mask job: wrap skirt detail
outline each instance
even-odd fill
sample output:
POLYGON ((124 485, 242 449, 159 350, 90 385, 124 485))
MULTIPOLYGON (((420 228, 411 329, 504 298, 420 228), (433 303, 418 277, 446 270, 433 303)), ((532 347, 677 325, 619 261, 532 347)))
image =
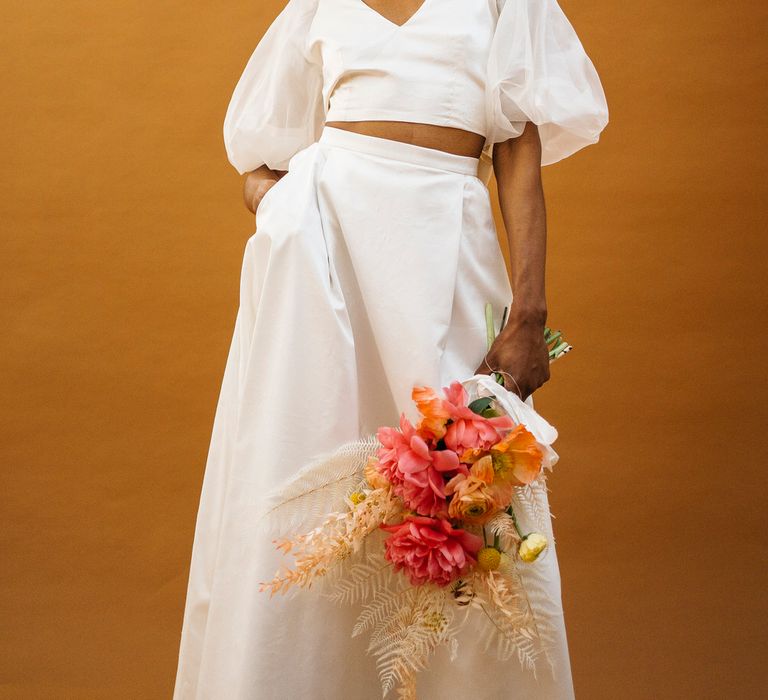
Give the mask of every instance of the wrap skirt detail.
MULTIPOLYGON (((497 329, 504 307, 511 304, 512 292, 496 232, 488 189, 477 175, 478 159, 325 126, 319 140, 291 157, 287 173, 264 195, 255 214, 256 230, 246 243, 242 267, 239 306, 215 416, 196 525, 174 697, 178 700, 373 700, 382 696, 374 658, 366 653, 367 639, 350 637, 359 608, 339 606, 310 593, 290 598, 257 591, 259 582, 270 580, 286 559, 254 524, 264 495, 315 456, 375 431, 381 425, 397 425, 401 411, 416 421, 410 393, 415 383, 439 388, 473 375, 486 353, 485 303, 492 302, 497 329)), ((560 600, 560 580, 553 546, 527 576, 537 605, 546 612, 553 638, 556 675, 524 671, 516 659, 498 662, 493 650, 482 651, 468 623, 455 660, 450 662, 447 649, 440 648, 418 680, 418 696, 424 700, 568 699, 573 696, 560 600)))

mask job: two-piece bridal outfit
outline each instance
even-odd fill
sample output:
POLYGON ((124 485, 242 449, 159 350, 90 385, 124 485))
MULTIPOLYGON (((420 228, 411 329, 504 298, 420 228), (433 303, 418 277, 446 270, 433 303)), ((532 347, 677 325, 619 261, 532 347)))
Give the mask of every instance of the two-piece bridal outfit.
MULTIPOLYGON (((246 242, 241 278, 240 303, 216 412, 195 533, 174 698, 178 700, 371 700, 382 696, 374 660, 351 631, 357 611, 310 595, 291 599, 258 591, 258 582, 270 580, 284 560, 270 539, 256 532, 255 521, 262 496, 318 454, 397 422, 401 411, 415 420, 410 394, 415 383, 439 388, 471 376, 486 352, 484 303, 492 302, 497 324, 513 296, 492 217, 487 159, 494 143, 520 135, 527 120, 538 124, 545 164, 553 163, 597 140, 609 117, 598 74, 556 0, 426 0, 404 25, 395 24, 360 0, 289 0, 254 50, 235 89, 223 125, 229 162, 242 174, 263 165, 288 172, 265 194, 255 214, 256 231, 246 242), (456 127, 486 136, 484 156, 477 158, 326 126, 324 121, 396 120, 456 127)), ((529 673, 514 659, 503 663, 481 650, 468 633, 454 662, 440 649, 418 679, 418 695, 425 700, 566 699, 573 694, 554 547, 526 575, 554 639, 555 673, 529 673)))

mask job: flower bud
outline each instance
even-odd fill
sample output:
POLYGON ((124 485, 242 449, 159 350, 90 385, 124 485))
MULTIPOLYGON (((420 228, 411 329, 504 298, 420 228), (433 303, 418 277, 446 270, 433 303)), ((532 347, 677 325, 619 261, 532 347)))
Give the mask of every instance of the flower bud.
POLYGON ((520 544, 518 551, 520 557, 524 562, 529 563, 534 562, 546 547, 548 543, 546 536, 540 533, 533 532, 527 535, 520 544))

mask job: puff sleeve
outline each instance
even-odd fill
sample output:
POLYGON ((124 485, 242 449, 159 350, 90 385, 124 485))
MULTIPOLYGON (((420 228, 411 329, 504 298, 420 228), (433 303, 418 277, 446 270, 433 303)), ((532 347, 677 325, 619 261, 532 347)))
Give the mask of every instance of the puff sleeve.
POLYGON ((322 66, 308 50, 308 32, 317 7, 317 0, 290 0, 268 28, 251 55, 235 87, 225 115, 223 133, 228 160, 241 175, 265 164, 272 169, 287 170, 288 161, 297 152, 317 140, 324 121, 324 106, 322 94, 322 66))
POLYGON ((519 136, 528 120, 537 124, 542 143, 542 165, 554 163, 595 142, 608 122, 608 110, 604 92, 596 70, 569 21, 555 0, 497 0, 499 15, 489 54, 486 89, 489 142, 494 143, 519 136))

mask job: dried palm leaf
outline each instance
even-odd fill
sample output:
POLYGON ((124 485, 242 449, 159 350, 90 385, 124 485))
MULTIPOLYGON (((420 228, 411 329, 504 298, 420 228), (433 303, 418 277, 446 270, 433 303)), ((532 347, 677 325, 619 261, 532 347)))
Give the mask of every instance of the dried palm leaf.
POLYGON ((344 505, 344 498, 360 483, 367 458, 376 454, 380 444, 374 434, 362 439, 345 443, 333 451, 319 456, 305 465, 291 478, 266 495, 256 523, 257 532, 277 534, 294 531, 301 531, 313 526, 328 513, 340 510, 344 505))

